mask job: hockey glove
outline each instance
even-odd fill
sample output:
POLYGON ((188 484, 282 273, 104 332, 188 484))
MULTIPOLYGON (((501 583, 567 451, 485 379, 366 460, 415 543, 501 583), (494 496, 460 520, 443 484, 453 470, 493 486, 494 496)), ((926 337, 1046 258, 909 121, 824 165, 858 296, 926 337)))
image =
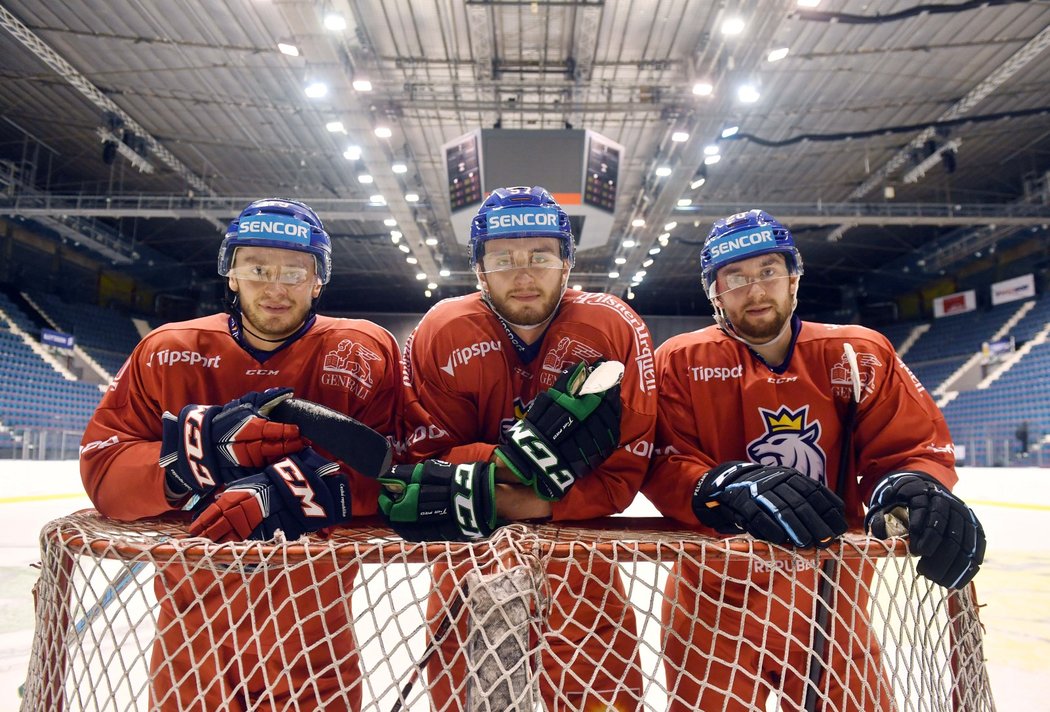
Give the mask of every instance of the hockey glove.
POLYGON ((591 370, 584 361, 563 370, 560 377, 550 389, 537 395, 528 412, 501 435, 496 453, 523 483, 532 487, 540 498, 551 502, 562 499, 577 480, 598 467, 619 446, 621 410, 620 387, 618 383, 601 392, 578 395, 591 370))
POLYGON ((338 463, 328 461, 308 447, 265 468, 261 473, 235 481, 196 516, 189 529, 191 535, 205 537, 217 542, 273 539, 277 530, 282 530, 286 539, 296 539, 306 533, 342 523, 351 517, 351 493, 349 477, 340 471, 338 463))
POLYGON ((744 531, 756 538, 780 545, 826 548, 831 545, 833 539, 847 531, 843 502, 839 496, 817 481, 792 468, 760 465, 741 461, 728 461, 713 468, 701 478, 693 494, 692 505, 695 514, 700 522, 724 534, 732 534, 744 531))
POLYGON ((271 409, 292 395, 292 389, 273 389, 261 393, 251 392, 222 406, 186 405, 177 416, 167 411, 162 416, 162 445, 159 463, 165 474, 166 485, 175 496, 188 494, 205 495, 216 487, 249 475, 284 455, 301 450, 306 444, 301 437, 297 426, 270 422, 266 417, 271 409))
POLYGON ((918 572, 933 581, 948 588, 962 588, 974 577, 983 561, 986 544, 983 528, 973 511, 932 476, 921 472, 894 472, 876 484, 864 523, 872 535, 881 539, 887 537, 887 516, 896 518, 907 526, 910 552, 921 556, 917 567, 918 572), (898 507, 903 507, 907 513, 899 513, 898 507))
POLYGON ((418 464, 396 466, 378 480, 384 488, 379 496, 379 507, 389 526, 406 541, 465 541, 489 536, 496 527, 495 466, 482 462, 455 465, 438 460, 428 460, 418 464))

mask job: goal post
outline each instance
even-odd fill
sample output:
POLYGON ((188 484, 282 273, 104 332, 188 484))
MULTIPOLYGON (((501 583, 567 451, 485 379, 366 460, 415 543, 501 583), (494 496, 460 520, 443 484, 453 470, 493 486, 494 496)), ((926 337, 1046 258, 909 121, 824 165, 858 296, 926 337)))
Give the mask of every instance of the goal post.
POLYGON ((483 542, 407 544, 375 520, 294 541, 222 544, 189 537, 182 520, 161 518, 121 524, 87 510, 49 522, 41 532, 42 569, 35 592, 36 622, 22 712, 61 712, 87 710, 269 709, 288 702, 287 709, 418 710, 693 710, 702 696, 705 709, 799 710, 809 680, 808 660, 823 560, 836 560, 824 676, 816 709, 961 712, 994 711, 973 587, 951 592, 918 575, 904 539, 883 541, 851 533, 825 551, 786 549, 745 537, 723 540, 669 527, 664 520, 618 517, 571 524, 508 525, 483 542), (787 667, 747 683, 752 665, 767 666, 781 648, 787 667), (624 669, 610 688, 602 671, 624 669), (700 643, 718 638, 720 655, 700 643), (222 680, 251 680, 251 690, 222 680))

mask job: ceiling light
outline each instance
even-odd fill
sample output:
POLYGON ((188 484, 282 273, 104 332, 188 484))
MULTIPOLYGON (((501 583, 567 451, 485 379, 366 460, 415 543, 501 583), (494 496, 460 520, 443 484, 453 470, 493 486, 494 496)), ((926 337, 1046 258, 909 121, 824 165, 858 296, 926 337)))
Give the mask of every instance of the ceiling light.
POLYGON ((707 156, 716 155, 720 153, 719 146, 714 144, 710 144, 704 147, 704 155, 707 156))
POLYGON ((706 178, 702 176, 691 181, 689 185, 691 190, 695 190, 701 187, 705 184, 706 178))
POLYGON ((678 224, 677 222, 673 221, 672 222, 666 223, 664 226, 664 230, 668 232, 676 228, 678 224))
POLYGON ((730 126, 722 130, 721 134, 720 134, 722 138, 728 138, 735 135, 739 132, 739 126, 730 126))
POLYGON ((362 150, 360 146, 350 146, 344 151, 343 155, 345 159, 355 161, 360 159, 362 154, 362 150))
POLYGON ((647 268, 647 267, 651 266, 654 262, 654 260, 650 258, 643 261, 642 266, 647 268))
POLYGON ((619 265, 625 264, 628 260, 626 258, 621 256, 622 257, 616 257, 614 260, 615 263, 619 265))
POLYGON ((380 194, 376 194, 369 197, 369 202, 374 205, 386 205, 386 201, 384 197, 380 194))
POLYGON ((433 282, 429 282, 427 285, 428 290, 433 290, 438 288, 438 287, 437 283, 433 282))
POLYGON ((393 229, 390 233, 391 240, 396 246, 399 242, 403 236, 402 232, 393 229))
POLYGON ((620 276, 619 272, 615 271, 612 271, 608 273, 608 277, 611 279, 616 279, 620 276))
POLYGON ((821 0, 797 0, 797 4, 799 7, 814 8, 820 4, 821 0))
POLYGON ((398 174, 402 174, 406 173, 408 169, 406 164, 400 162, 392 164, 391 169, 393 173, 398 174))
POLYGON ((633 281, 640 282, 643 280, 647 273, 645 270, 641 270, 636 272, 633 278, 633 281))
POLYGON ((418 259, 412 256, 408 256, 410 257, 406 257, 406 263, 412 265, 414 265, 418 263, 418 259))
POLYGON ((622 246, 625 248, 632 248, 637 244, 635 240, 631 239, 628 239, 623 241, 622 246))
POLYGON ((682 198, 677 201, 677 207, 688 207, 693 201, 689 198, 682 198))
POLYGON ((633 227, 642 227, 646 224, 644 218, 635 218, 631 223, 633 227))
POLYGON ((420 197, 417 193, 411 192, 405 194, 404 198, 407 202, 412 203, 420 201, 420 197))
POLYGON ((669 232, 663 232, 658 236, 658 240, 663 244, 666 244, 667 240, 671 237, 669 232))
POLYGON ((352 86, 354 90, 361 92, 367 92, 372 91, 373 87, 370 81, 366 79, 357 79, 352 82, 352 86))
POLYGON ((294 57, 300 56, 300 51, 298 47, 292 44, 280 42, 277 45, 278 50, 283 54, 294 57))
POLYGON ((718 163, 721 159, 721 155, 715 154, 717 155, 713 155, 705 157, 704 162, 705 165, 712 165, 718 163))
POLYGON ((371 184, 374 182, 374 178, 369 174, 358 174, 357 178, 360 184, 371 184))
POLYGON ((406 245, 404 244, 400 244, 399 246, 398 244, 398 249, 404 253, 408 253, 410 252, 410 248, 406 245))
POLYGON ((723 22, 721 28, 722 35, 733 36, 741 34, 745 28, 746 25, 743 19, 736 17, 730 17, 723 22))
POLYGON ((423 272, 420 272, 415 275, 417 280, 427 280, 428 278, 427 274, 423 272))
POLYGON ((448 277, 452 274, 450 270, 446 268, 442 268, 439 272, 439 276, 444 277, 448 277))
POLYGON ((388 226, 389 227, 393 227, 397 225, 397 220, 392 217, 391 217, 384 219, 384 225, 388 226))
POLYGON ((325 28, 331 31, 340 32, 346 29, 347 25, 346 20, 343 16, 337 13, 328 13, 324 18, 323 23, 325 28))
POLYGON ((340 121, 332 121, 327 123, 326 124, 326 130, 333 133, 347 133, 343 123, 340 121))
POLYGON ((582 285, 580 284, 574 284, 573 286, 572 284, 572 289, 576 291, 582 291, 582 285))
POLYGON ((308 98, 319 98, 324 97, 327 93, 328 89, 326 84, 322 82, 314 82, 306 86, 305 93, 308 98))
POLYGON ((652 255, 656 255, 660 253, 662 248, 658 247, 652 247, 648 252, 648 254, 652 255))
POLYGON ((377 137, 382 138, 390 138, 392 135, 392 130, 387 127, 382 126, 374 128, 374 133, 377 137))
POLYGON ((633 300, 635 296, 633 290, 629 288, 627 294, 627 299, 629 300, 633 300))
POLYGON ((784 46, 783 48, 778 48, 771 50, 767 56, 767 62, 774 62, 779 61, 787 57, 790 49, 784 46))
POLYGON ((682 131, 677 131, 672 134, 671 139, 674 142, 679 143, 687 141, 689 138, 689 133, 682 131))
POLYGON ((740 86, 737 92, 737 96, 740 101, 744 103, 752 103, 757 102, 760 97, 759 93, 755 87, 749 84, 740 86))
POLYGON ((428 246, 436 246, 439 242, 437 238, 432 236, 426 238, 424 242, 428 246))
POLYGON ((694 95, 703 96, 710 96, 713 92, 713 87, 710 83, 704 82, 698 82, 693 85, 692 91, 694 95))
POLYGON ((429 298, 432 297, 432 293, 431 290, 428 289, 424 291, 424 293, 425 297, 429 298))
POLYGON ((665 177, 671 175, 672 171, 671 167, 664 165, 666 166, 661 166, 656 169, 655 174, 659 177, 665 177))

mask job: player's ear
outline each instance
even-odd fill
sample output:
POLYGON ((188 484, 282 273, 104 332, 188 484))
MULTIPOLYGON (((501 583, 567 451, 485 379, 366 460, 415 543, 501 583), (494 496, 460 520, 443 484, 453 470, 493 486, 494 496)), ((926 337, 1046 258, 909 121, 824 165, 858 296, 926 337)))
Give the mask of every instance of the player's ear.
POLYGON ((228 280, 228 284, 229 288, 232 292, 237 293, 238 291, 237 286, 237 282, 235 278, 229 275, 228 280))
POLYGON ((319 277, 315 281, 312 291, 312 299, 317 299, 322 289, 323 285, 319 277))

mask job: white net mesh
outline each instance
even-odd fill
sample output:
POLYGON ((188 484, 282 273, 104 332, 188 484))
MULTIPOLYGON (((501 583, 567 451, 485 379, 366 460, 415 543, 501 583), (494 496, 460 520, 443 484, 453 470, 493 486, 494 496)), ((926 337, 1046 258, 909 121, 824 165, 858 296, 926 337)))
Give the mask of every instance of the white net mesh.
POLYGON ((880 541, 851 535, 827 552, 783 550, 745 538, 722 541, 683 531, 661 530, 659 521, 614 519, 574 527, 512 525, 475 544, 409 544, 380 526, 340 530, 329 539, 307 538, 285 543, 220 545, 187 537, 181 523, 159 520, 116 524, 88 510, 47 524, 41 535, 43 567, 37 591, 36 632, 22 710, 35 710, 471 710, 864 710, 994 710, 982 653, 982 633, 972 589, 951 593, 917 575, 903 540, 880 541))

